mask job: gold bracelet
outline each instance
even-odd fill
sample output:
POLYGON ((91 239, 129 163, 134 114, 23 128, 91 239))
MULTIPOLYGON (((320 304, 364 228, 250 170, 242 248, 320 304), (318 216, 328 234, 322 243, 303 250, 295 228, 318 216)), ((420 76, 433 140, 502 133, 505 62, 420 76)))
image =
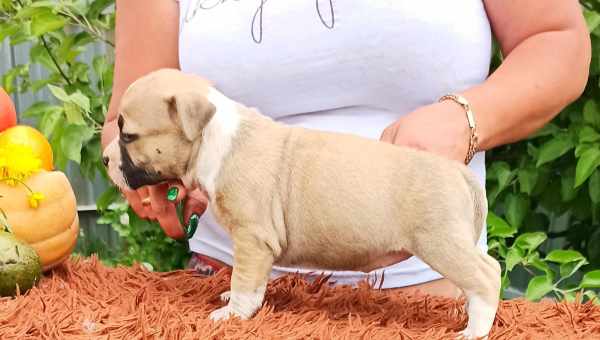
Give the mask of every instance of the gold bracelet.
POLYGON ((476 124, 473 111, 472 112, 471 106, 467 99, 462 96, 455 94, 449 94, 442 96, 439 100, 439 102, 450 100, 458 104, 465 110, 469 127, 471 132, 470 136, 469 145, 465 159, 465 164, 469 164, 475 154, 478 150, 478 137, 476 128, 476 124))

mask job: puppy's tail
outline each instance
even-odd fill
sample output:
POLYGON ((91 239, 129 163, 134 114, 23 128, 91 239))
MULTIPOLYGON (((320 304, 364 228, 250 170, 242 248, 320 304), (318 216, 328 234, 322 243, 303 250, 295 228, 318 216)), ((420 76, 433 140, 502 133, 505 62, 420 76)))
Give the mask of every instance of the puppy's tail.
POLYGON ((486 195, 485 190, 472 172, 468 167, 461 167, 461 172, 465 180, 468 185, 471 192, 472 196, 474 211, 474 218, 475 242, 477 242, 481 233, 482 229, 486 227, 486 220, 488 209, 488 204, 486 195))

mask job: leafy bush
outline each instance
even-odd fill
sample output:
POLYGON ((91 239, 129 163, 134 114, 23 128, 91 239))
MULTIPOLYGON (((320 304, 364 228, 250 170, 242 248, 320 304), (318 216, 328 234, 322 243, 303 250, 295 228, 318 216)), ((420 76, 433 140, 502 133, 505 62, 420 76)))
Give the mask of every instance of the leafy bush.
POLYGON ((527 288, 526 297, 537 300, 551 291, 559 298, 574 299, 576 292, 582 291, 589 298, 595 297, 595 293, 583 289, 600 288, 600 270, 590 271, 581 278, 580 270, 590 270, 600 267, 600 169, 600 109, 598 100, 600 93, 600 6, 598 1, 584 1, 584 13, 590 30, 593 47, 593 56, 588 83, 584 95, 564 110, 550 123, 524 141, 495 149, 487 153, 487 193, 491 212, 488 217, 489 242, 490 250, 503 264, 503 288, 510 284, 510 273, 515 268, 523 268, 533 276, 527 288), (565 250, 554 249, 557 245, 565 250))
MULTIPOLYGON (((491 212, 488 219, 490 252, 502 262, 504 289, 510 284, 511 273, 520 268, 532 274, 526 294, 527 298, 538 299, 553 291, 558 298, 573 299, 580 290, 586 298, 593 298, 595 294, 591 289, 600 287, 600 265, 600 231, 598 227, 600 211, 600 110, 598 101, 600 73, 600 5, 598 0, 582 1, 592 36, 594 56, 588 85, 584 95, 539 132, 522 142, 498 148, 488 153, 488 196, 491 212)), ((113 44, 108 37, 112 35, 114 25, 113 0, 56 0, 50 1, 0 0, 0 42, 9 37, 11 44, 29 44, 31 62, 17 66, 2 76, 3 86, 10 92, 36 92, 47 88, 57 100, 50 102, 38 102, 21 114, 35 118, 41 131, 49 137, 55 153, 57 165, 63 169, 68 160, 79 164, 82 174, 91 179, 99 175, 106 179, 106 174, 100 159, 99 134, 111 93, 113 65, 105 55, 96 56, 90 66, 81 61, 81 53, 95 43, 112 51, 113 44), (31 79, 29 72, 30 63, 40 64, 48 72, 42 79, 31 79)), ((160 271, 181 267, 186 258, 186 246, 165 237, 158 225, 138 219, 113 187, 98 198, 99 222, 111 225, 121 236, 124 242, 123 249, 115 258, 106 258, 108 262, 130 264, 134 261, 147 262, 160 271)), ((496 54, 494 65, 502 59, 496 54)))
MULTIPOLYGON (((107 176, 101 161, 100 133, 111 94, 113 75, 113 65, 111 59, 105 55, 95 55, 90 64, 83 61, 82 53, 92 47, 105 48, 112 56, 114 43, 109 39, 113 32, 115 17, 112 8, 115 0, 95 0, 91 1, 71 0, 30 1, 26 0, 0 0, 0 43, 9 37, 11 45, 23 45, 29 49, 29 62, 18 65, 2 76, 2 86, 9 92, 30 92, 49 91, 55 100, 37 102, 21 113, 22 117, 37 119, 37 126, 51 142, 57 167, 64 170, 69 161, 76 163, 85 178, 92 179, 99 175, 106 180, 107 176), (45 72, 41 79, 31 79, 29 69, 32 64, 41 65, 45 72)), ((122 242, 121 251, 116 254, 116 258, 109 257, 102 259, 107 262, 129 264, 135 261, 148 263, 157 270, 169 270, 183 267, 187 253, 186 246, 167 238, 157 224, 141 220, 131 210, 112 187, 99 198, 97 204, 101 217, 98 222, 111 225, 121 236, 122 242)))

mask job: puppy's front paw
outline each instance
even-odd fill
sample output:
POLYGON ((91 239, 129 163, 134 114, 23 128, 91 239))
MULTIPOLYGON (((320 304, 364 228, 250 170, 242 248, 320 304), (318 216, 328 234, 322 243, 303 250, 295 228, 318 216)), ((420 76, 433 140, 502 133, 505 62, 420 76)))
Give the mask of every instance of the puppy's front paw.
POLYGON ((210 313, 209 318, 214 321, 228 320, 231 316, 235 316, 239 317, 243 319, 240 315, 236 315, 236 313, 231 309, 229 305, 220 308, 210 313))

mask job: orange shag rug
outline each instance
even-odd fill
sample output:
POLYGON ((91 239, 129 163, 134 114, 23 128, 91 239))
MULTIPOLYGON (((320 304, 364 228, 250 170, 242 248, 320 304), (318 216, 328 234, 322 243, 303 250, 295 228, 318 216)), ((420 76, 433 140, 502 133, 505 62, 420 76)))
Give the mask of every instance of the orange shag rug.
MULTIPOLYGON (((251 321, 231 320, 215 324, 206 317, 210 312, 223 305, 219 298, 220 293, 228 290, 230 273, 224 269, 214 276, 205 278, 192 271, 178 271, 166 273, 152 273, 139 266, 132 267, 106 268, 95 258, 70 260, 43 279, 38 286, 23 296, 0 299, 0 340, 51 339, 325 339, 454 339, 467 322, 463 301, 425 296, 409 296, 398 292, 371 289, 366 283, 358 288, 329 286, 324 278, 310 282, 297 276, 284 276, 269 284, 265 305, 251 321)), ((533 303, 519 299, 502 302, 489 339, 600 339, 600 307, 590 303, 570 304, 548 301, 533 303)))

